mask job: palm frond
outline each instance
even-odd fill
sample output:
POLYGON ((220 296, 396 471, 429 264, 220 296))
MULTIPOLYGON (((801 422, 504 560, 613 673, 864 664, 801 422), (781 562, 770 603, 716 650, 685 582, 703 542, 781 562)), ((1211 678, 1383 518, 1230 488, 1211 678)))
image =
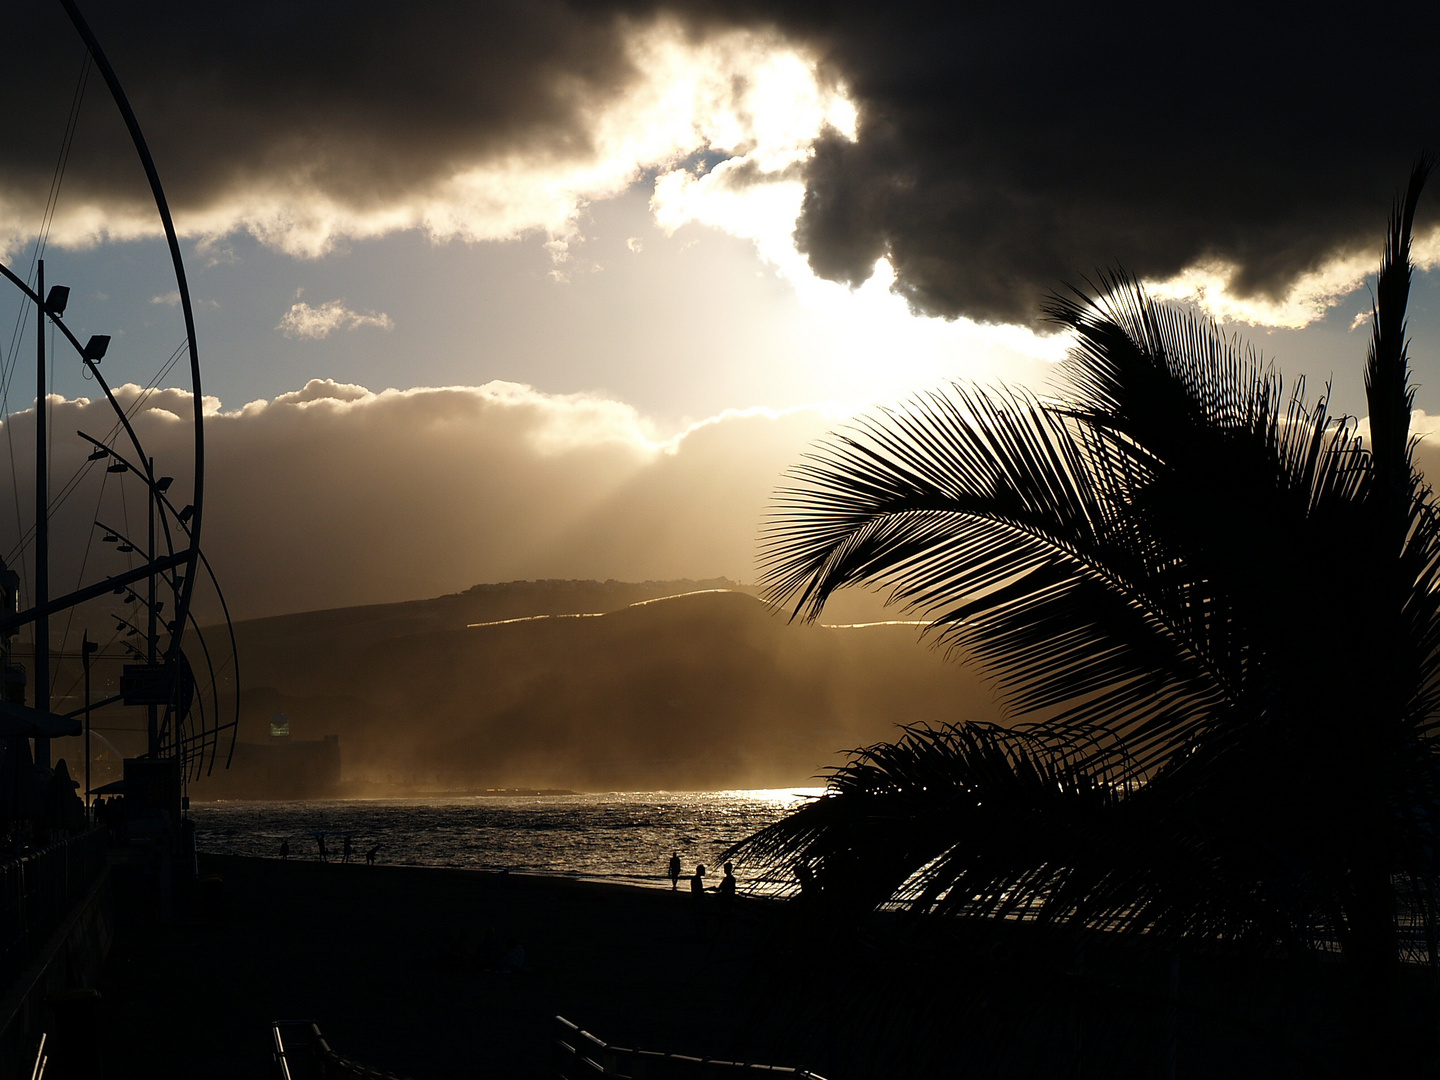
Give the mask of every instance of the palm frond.
POLYGON ((1414 392, 1408 381, 1406 313, 1412 270, 1410 255, 1414 218, 1421 191, 1435 163, 1434 156, 1424 155, 1415 162, 1404 195, 1392 211, 1372 308, 1371 335, 1365 370, 1365 381, 1374 451, 1385 489, 1399 494, 1409 479, 1411 468, 1409 434, 1414 392))
POLYGON ((913 725, 896 741, 859 750, 832 776, 827 794, 724 853, 775 872, 800 864, 807 866, 828 911, 863 911, 885 904, 948 917, 1021 919, 1085 929, 1122 929, 1159 938, 1248 940, 1263 950, 1291 945, 1290 928, 1310 922, 1316 898, 1302 892, 1291 897, 1273 893, 1256 871, 1263 857, 1216 859, 1193 815, 1173 813, 1173 804, 1100 765, 1077 730, 1038 726, 1016 729, 971 723, 934 728, 913 725))
POLYGON ((827 796, 740 846, 751 857, 812 864, 828 895, 853 911, 893 902, 923 912, 1012 918, 1291 948, 1326 933, 1368 964, 1395 957, 1396 879, 1433 927, 1440 901, 1440 511, 1411 463, 1404 316, 1415 205, 1432 161, 1419 162, 1390 224, 1366 372, 1374 447, 1362 446, 1353 421, 1328 416, 1326 395, 1309 402, 1302 381, 1287 391, 1273 366, 1208 320, 1155 303, 1124 274, 1103 275, 1095 292, 1054 298, 1048 312, 1076 336, 1059 399, 954 388, 866 418, 817 447, 777 496, 761 541, 766 595, 813 620, 837 589, 865 583, 929 617, 937 641, 978 660, 1000 682, 1013 713, 1044 721, 1009 730, 975 725, 909 730, 897 743, 862 749, 833 777, 827 796))
POLYGON ((761 544, 766 592, 777 603, 793 604, 797 615, 813 618, 835 589, 862 581, 890 589, 894 600, 930 615, 941 642, 977 655, 1012 692, 1017 709, 1058 708, 1077 699, 1093 700, 1097 689, 1117 686, 1104 707, 1137 710, 1127 725, 1154 722, 1155 705, 1173 725, 1195 719, 1216 694, 1219 675, 1183 647, 1186 637, 1164 623, 1173 614, 1190 620, 1190 611, 1146 590, 1158 581, 1148 565, 1162 557, 1127 517, 1113 492, 1114 470, 1096 468, 1093 443, 1071 419, 1031 398, 956 389, 858 423, 850 432, 821 447, 791 475, 804 484, 779 492, 761 544))
POLYGON ((1135 288, 1116 278, 1108 301, 1056 302, 1055 316, 1070 323, 1083 342, 1071 364, 1074 404, 956 389, 871 417, 819 449, 791 476, 802 483, 779 492, 762 540, 762 564, 769 597, 812 619, 835 589, 862 582, 890 590, 891 598, 930 616, 942 642, 978 658, 1004 686, 1016 712, 1051 711, 1080 724, 1104 722, 1141 768, 1151 768, 1218 713, 1234 717, 1258 648, 1285 635, 1270 623, 1294 584, 1275 577, 1254 550, 1291 544, 1320 508, 1352 495, 1369 477, 1353 429, 1305 406, 1298 392, 1286 400, 1273 373, 1210 323, 1160 309, 1135 288))

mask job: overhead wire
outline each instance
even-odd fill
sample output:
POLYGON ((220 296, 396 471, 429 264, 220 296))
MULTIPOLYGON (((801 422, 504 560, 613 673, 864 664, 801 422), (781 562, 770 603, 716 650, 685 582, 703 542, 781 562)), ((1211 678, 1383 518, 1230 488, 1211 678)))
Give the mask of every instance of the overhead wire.
MULTIPOLYGON (((158 388, 158 384, 173 368, 189 343, 183 340, 156 374, 147 383, 142 392, 125 410, 126 418, 133 418, 143 405, 158 388)), ((98 462, 84 460, 72 473, 61 492, 52 497, 48 510, 52 513, 61 508, 78 486, 98 462)), ((24 546, 28 546, 34 534, 33 524, 21 534, 6 557, 7 561, 13 560, 24 546)), ((117 419, 99 442, 109 445, 122 429, 122 423, 117 419)))
MULTIPOLYGON (((127 417, 133 417, 143 402, 157 389, 159 384, 173 368, 188 344, 188 339, 175 349, 168 360, 148 383, 143 393, 137 396, 137 400, 126 413, 127 417)), ((79 483, 95 464, 87 459, 74 472, 64 491, 52 499, 47 512, 53 513, 61 507, 78 487, 79 483)), ((69 610, 61 641, 62 651, 70 638, 77 608, 73 605, 69 610)), ((83 554, 76 585, 77 590, 82 586, 91 545, 87 543, 83 554)), ((121 423, 116 420, 103 441, 108 445, 122 428, 121 423)), ((105 484, 102 480, 95 517, 99 517, 99 507, 104 495, 105 484)), ((52 677, 52 683, 60 677, 58 667, 52 677)), ((147 555, 153 560, 156 552, 151 551, 147 555)), ((50 426, 52 441, 54 425, 50 426)), ((52 379, 53 375, 53 352, 52 348, 52 379)), ((92 541, 94 526, 92 522, 92 541)), ((53 453, 49 459, 53 462, 53 453)))
MULTIPOLYGON (((30 267, 26 280, 36 284, 38 263, 44 257, 58 208, 59 195, 68 166, 93 60, 87 50, 84 54, 37 239, 31 251, 30 267)), ((9 416, 8 400, 18 368, 29 299, 22 298, 8 348, 0 359, 0 416, 9 416)), ((142 410, 188 349, 188 337, 175 349, 152 377, 121 413, 127 421, 142 410)), ((97 462, 88 459, 75 469, 62 488, 47 500, 47 513, 54 513, 66 504, 97 462)), ((201 705, 200 731, 182 735, 178 725, 173 737, 179 742, 198 743, 202 756, 208 742, 217 742, 220 731, 234 724, 210 726, 201 705)), ((22 519, 20 506, 13 426, 5 423, 17 533, 22 519)), ((210 675, 208 692, 218 694, 220 677, 236 663, 233 651, 216 666, 201 635, 210 675)), ((24 578, 28 578, 27 550, 38 525, 34 523, 21 535, 6 562, 19 558, 24 578)), ((55 385, 54 320, 48 320, 51 331, 49 366, 50 386, 55 385)), ((119 484, 122 516, 126 530, 130 530, 125 484, 119 484)), ((62 640, 61 655, 73 629, 76 608, 71 607, 62 640)), ((125 424, 117 419, 100 444, 109 446, 125 424)), ((90 540, 86 545, 79 571, 79 581, 83 582, 93 537, 93 525, 90 540)), ((47 471, 53 467, 54 423, 48 432, 47 471)), ((109 480, 103 477, 97 496, 96 518, 105 498, 109 480)), ((54 407, 48 393, 42 401, 37 393, 36 409, 45 408, 52 417, 54 407)), ((121 635, 119 625, 102 648, 110 648, 121 635)), ((61 670, 57 664, 51 681, 58 685, 61 670)), ((54 478, 46 475, 47 487, 54 478)), ((72 685, 66 696, 76 688, 72 685)), ((111 730, 142 730, 116 728, 111 730)))
MULTIPOLYGON (((102 479, 97 496, 96 507, 92 520, 90 540, 85 544, 75 586, 77 592, 82 586, 89 555, 92 549, 94 532, 98 525, 98 519, 108 481, 108 472, 102 479)), ((78 605, 72 605, 69 609, 61 646, 63 652, 65 643, 69 640, 78 605)), ((56 675, 57 680, 59 672, 57 668, 56 675)), ((71 686, 70 693, 75 688, 71 686)))
MULTIPOLYGON (((80 71, 76 81, 60 149, 54 169, 40 228, 31 258, 31 264, 25 280, 36 281, 36 268, 46 249, 58 202, 59 195, 71 152, 92 64, 92 58, 87 48, 83 53, 80 71)), ((0 376, 0 415, 9 416, 8 397, 17 363, 26 305, 20 303, 10 345, 0 376)), ((5 425, 12 480, 12 491, 18 532, 21 519, 15 461, 12 425, 5 425)), ((28 567, 21 548, 22 580, 28 577, 28 567)), ((37 400, 36 409, 44 408, 47 403, 37 400)))
MULTIPOLYGON (((73 144, 84 94, 92 64, 88 50, 84 56, 80 73, 72 100, 61 151, 56 163, 40 231, 34 248, 27 280, 34 280, 36 265, 45 252, 58 203, 59 194, 73 144)), ((16 321, 9 350, 0 375, 0 412, 8 413, 8 394, 17 365, 20 339, 24 323, 24 304, 16 321)), ((182 340, 126 411, 127 418, 133 417, 145 404, 186 351, 189 340, 182 340)), ((52 513, 60 508, 94 463, 86 461, 70 478, 62 491, 52 498, 47 510, 52 513)), ((24 553, 34 534, 34 523, 20 535, 7 557, 7 563, 19 557, 28 576, 24 553)), ((7 441, 10 451, 10 465, 17 523, 21 518, 12 431, 6 424, 7 441)), ((108 444, 123 426, 117 421, 101 441, 108 444)), ((53 329, 52 325, 51 376, 52 384, 54 376, 53 329)), ((53 447, 53 423, 49 432, 53 447)), ((46 408, 53 408, 47 399, 46 408)))

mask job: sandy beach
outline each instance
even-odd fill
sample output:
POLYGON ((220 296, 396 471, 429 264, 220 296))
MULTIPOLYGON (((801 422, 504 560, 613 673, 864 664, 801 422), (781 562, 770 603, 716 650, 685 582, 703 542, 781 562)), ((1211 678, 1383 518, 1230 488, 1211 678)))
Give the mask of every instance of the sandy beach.
MULTIPOLYGON (((732 1058, 776 1051, 762 1021, 767 990, 754 965, 781 913, 773 903, 741 900, 729 931, 716 921, 697 935, 690 895, 678 892, 523 875, 203 855, 201 873, 220 877, 218 905, 168 926, 121 925, 101 986, 107 1075, 252 1080, 269 1069, 270 1023, 278 1019, 314 1019, 337 1053, 371 1067, 422 1080, 483 1076, 538 1077, 547 1074, 552 1016, 563 1015, 610 1042, 732 1058), (527 970, 504 974, 451 958, 450 942, 464 929, 468 948, 478 947, 488 928, 524 944, 527 970)), ((832 1076, 815 1061, 772 1060, 774 1064, 801 1065, 832 1076)))

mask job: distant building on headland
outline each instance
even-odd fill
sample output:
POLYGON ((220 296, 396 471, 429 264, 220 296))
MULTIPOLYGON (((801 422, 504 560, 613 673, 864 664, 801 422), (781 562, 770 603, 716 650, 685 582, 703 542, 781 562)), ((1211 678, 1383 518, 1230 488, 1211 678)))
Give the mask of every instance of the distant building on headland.
POLYGON ((291 737, 291 722, 284 713, 277 712, 269 723, 269 738, 264 743, 237 741, 229 770, 216 769, 212 775, 191 782, 191 797, 199 801, 227 799, 278 800, 328 798, 336 795, 342 773, 339 735, 329 735, 311 741, 291 737))

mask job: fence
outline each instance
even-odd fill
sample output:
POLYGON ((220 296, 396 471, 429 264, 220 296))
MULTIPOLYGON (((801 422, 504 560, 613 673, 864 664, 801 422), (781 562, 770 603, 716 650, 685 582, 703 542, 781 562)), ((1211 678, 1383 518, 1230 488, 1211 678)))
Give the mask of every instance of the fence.
POLYGON ((631 1080, 774 1080, 825 1080, 818 1075, 807 1070, 778 1066, 736 1062, 612 1046, 560 1016, 556 1016, 556 1075, 564 1080, 590 1080, 601 1077, 627 1078, 631 1080))
POLYGON ((277 1021, 272 1023, 273 1055, 276 1080, 400 1080, 392 1074, 365 1067, 341 1057, 332 1050, 313 1021, 277 1021))
POLYGON ((54 931, 101 877, 107 865, 108 829, 92 829, 0 864, 0 990, 13 985, 54 931))

